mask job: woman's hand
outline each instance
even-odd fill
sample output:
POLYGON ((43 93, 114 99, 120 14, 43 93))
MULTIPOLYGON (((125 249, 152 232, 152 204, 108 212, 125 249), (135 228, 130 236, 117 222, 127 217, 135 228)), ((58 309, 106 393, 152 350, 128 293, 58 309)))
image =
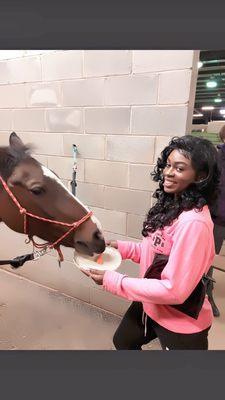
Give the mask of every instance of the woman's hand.
POLYGON ((80 269, 84 274, 92 279, 96 284, 101 285, 103 284, 103 280, 105 272, 106 271, 99 270, 89 269, 91 270, 80 269))
POLYGON ((114 247, 112 248, 118 249, 117 241, 106 241, 106 245, 109 246, 114 247))
MULTIPOLYGON (((88 270, 84 269, 80 269, 84 274, 92 279, 95 283, 99 285, 103 285, 103 281, 104 275, 106 271, 102 270, 98 270, 92 269, 88 270)), ((114 247, 112 248, 118 249, 118 246, 116 241, 106 241, 106 245, 109 246, 114 247)))

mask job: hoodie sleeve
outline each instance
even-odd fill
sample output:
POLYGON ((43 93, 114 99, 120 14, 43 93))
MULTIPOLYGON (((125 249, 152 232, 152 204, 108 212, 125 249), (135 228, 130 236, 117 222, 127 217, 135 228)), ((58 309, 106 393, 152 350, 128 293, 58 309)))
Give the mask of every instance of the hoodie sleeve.
POLYGON ((104 288, 114 294, 132 301, 138 301, 159 304, 181 304, 187 299, 198 283, 210 264, 212 256, 212 236, 206 224, 203 221, 195 220, 179 223, 173 236, 173 242, 168 262, 161 275, 161 280, 156 279, 136 278, 131 278, 114 271, 106 271, 103 281, 104 288))
POLYGON ((118 249, 121 255, 123 260, 125 259, 129 259, 137 263, 140 263, 141 252, 142 246, 142 242, 138 243, 126 241, 117 241, 118 249))

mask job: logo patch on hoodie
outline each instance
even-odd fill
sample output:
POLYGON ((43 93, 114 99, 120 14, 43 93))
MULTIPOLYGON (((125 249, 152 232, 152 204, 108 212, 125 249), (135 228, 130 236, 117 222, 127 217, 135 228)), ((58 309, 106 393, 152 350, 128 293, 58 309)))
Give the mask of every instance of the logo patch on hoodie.
POLYGON ((152 247, 153 247, 155 252, 168 255, 170 252, 172 245, 171 239, 169 235, 165 234, 165 232, 158 230, 152 234, 152 247))

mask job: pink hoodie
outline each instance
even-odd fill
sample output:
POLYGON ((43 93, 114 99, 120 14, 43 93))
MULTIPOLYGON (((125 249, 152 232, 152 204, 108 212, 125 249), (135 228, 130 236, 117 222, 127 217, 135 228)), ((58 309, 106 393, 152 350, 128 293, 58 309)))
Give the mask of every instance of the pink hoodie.
POLYGON ((212 322, 212 309, 207 297, 205 298, 204 303, 197 320, 168 305, 171 304, 181 304, 187 299, 200 280, 203 274, 207 272, 213 261, 215 254, 213 231, 213 225, 208 208, 204 206, 202 211, 192 210, 182 212, 172 225, 166 227, 162 230, 158 230, 142 240, 142 242, 138 243, 122 241, 118 241, 118 247, 123 259, 130 259, 136 263, 140 264, 140 278, 132 278, 114 271, 108 271, 104 274, 103 287, 112 293, 132 301, 138 301, 143 303, 144 311, 155 321, 162 326, 171 331, 181 333, 193 333, 198 332, 210 326, 212 322), (169 255, 169 260, 161 275, 161 280, 143 278, 146 271, 151 264, 153 260, 155 253, 159 253, 169 255))

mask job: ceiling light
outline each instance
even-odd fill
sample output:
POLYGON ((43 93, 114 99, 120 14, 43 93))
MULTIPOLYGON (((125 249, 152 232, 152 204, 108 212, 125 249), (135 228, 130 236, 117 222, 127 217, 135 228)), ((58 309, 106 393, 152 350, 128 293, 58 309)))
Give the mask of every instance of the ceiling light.
POLYGON ((204 106, 200 109, 205 110, 213 110, 214 108, 214 106, 204 106))
POLYGON ((221 109, 220 112, 220 114, 225 115, 225 109, 221 109))
POLYGON ((209 88, 215 88, 217 86, 217 82, 214 80, 210 80, 206 82, 206 86, 209 88))
POLYGON ((217 103, 221 103, 222 101, 223 100, 219 97, 218 97, 214 99, 214 102, 217 103))
POLYGON ((201 61, 199 61, 197 65, 198 65, 198 68, 201 68, 203 66, 203 62, 201 61))
POLYGON ((194 116, 192 117, 203 117, 203 114, 201 113, 197 113, 192 115, 194 116))

